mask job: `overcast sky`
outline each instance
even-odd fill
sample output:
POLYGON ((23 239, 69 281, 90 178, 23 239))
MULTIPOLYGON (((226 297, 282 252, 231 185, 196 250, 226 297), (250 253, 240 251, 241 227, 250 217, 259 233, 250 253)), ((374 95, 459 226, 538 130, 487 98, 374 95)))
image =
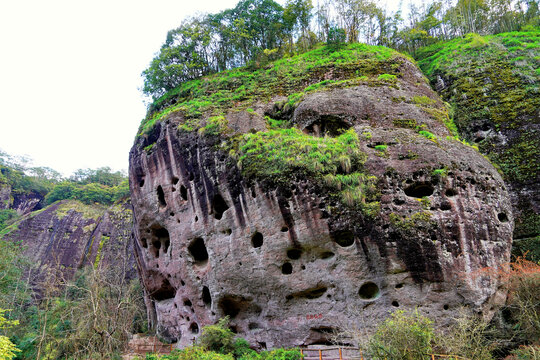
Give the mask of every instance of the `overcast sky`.
MULTIPOLYGON (((184 17, 198 12, 212 13, 234 6, 239 0, 151 0, 0 0, 0 149, 14 155, 29 155, 36 165, 51 167, 67 175, 77 169, 108 166, 115 170, 127 169, 129 150, 146 109, 139 89, 142 85, 141 73, 147 66, 164 41, 167 31, 178 26, 184 17)), ((283 5, 286 0, 277 0, 283 5)))

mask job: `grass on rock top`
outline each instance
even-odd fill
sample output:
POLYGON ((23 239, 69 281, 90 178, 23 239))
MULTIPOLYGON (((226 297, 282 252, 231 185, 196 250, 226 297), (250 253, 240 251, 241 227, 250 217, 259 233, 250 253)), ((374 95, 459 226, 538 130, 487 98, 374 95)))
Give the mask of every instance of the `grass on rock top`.
POLYGON ((395 80, 400 63, 397 59, 406 57, 389 48, 362 44, 351 44, 338 46, 322 46, 300 55, 285 58, 269 63, 256 66, 254 65, 233 69, 183 83, 154 102, 139 129, 139 135, 148 132, 157 121, 161 121, 171 113, 179 111, 186 118, 197 118, 223 115, 225 111, 233 108, 242 109, 248 108, 254 101, 267 100, 276 95, 291 96, 290 101, 294 103, 294 96, 299 97, 302 93, 321 90, 329 86, 338 87, 353 86, 365 82, 376 85, 387 84, 388 80, 395 80))
POLYGON ((296 128, 272 130, 248 134, 244 134, 239 146, 238 154, 230 154, 234 157, 238 157, 238 164, 244 174, 249 177, 263 178, 282 185, 287 185, 292 178, 307 178, 319 185, 327 188, 345 204, 352 207, 357 207, 367 216, 374 216, 378 210, 378 205, 376 201, 376 178, 361 171, 367 156, 360 150, 359 137, 353 129, 347 131, 335 138, 329 137, 316 137, 305 134, 296 128))

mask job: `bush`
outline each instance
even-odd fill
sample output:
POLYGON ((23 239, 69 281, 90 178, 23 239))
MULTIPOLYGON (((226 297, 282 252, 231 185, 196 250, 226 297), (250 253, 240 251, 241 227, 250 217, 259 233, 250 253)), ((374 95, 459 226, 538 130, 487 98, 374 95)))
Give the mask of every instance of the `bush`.
POLYGON ((428 354, 432 353, 431 342, 434 337, 434 331, 432 325, 432 321, 420 314, 416 309, 412 312, 398 311, 394 313, 379 326, 376 332, 369 341, 367 347, 367 352, 373 359, 402 360, 422 359, 428 354))
POLYGON ((235 346, 234 338, 235 334, 227 327, 229 319, 230 318, 226 317, 220 320, 219 320, 217 324, 203 327, 202 333, 197 341, 197 345, 206 350, 216 352, 223 354, 229 354, 234 352, 235 346))
POLYGON ((493 345, 488 338, 488 324, 479 317, 474 315, 469 314, 463 310, 458 318, 454 319, 454 323, 445 331, 438 334, 436 342, 438 347, 441 347, 441 351, 447 354, 456 355, 467 358, 478 360, 489 360, 493 359, 491 352, 493 345))
POLYGON ((522 346, 511 352, 512 356, 506 359, 508 360, 539 360, 540 358, 540 346, 522 346))

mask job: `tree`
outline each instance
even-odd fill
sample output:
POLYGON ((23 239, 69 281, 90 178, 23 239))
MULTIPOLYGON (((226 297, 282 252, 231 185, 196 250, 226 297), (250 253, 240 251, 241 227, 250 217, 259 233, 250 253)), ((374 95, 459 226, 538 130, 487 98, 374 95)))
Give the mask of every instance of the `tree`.
MULTIPOLYGON (((16 353, 20 351, 10 340, 7 336, 0 335, 0 360, 8 360, 13 359, 16 355, 16 353)), ((0 331, 3 331, 9 328, 18 324, 18 321, 11 320, 7 320, 4 316, 4 312, 8 311, 0 308, 0 331)))

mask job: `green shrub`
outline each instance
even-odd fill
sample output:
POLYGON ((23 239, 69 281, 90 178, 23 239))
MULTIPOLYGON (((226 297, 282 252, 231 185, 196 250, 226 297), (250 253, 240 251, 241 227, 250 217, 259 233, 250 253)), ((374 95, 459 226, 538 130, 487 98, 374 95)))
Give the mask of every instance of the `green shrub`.
POLYGON ((367 346, 367 352, 373 359, 402 360, 423 359, 428 354, 432 353, 431 342, 434 336, 434 330, 432 326, 432 321, 420 314, 416 310, 411 312, 399 311, 395 312, 378 327, 376 332, 371 338, 367 346))
POLYGON ((0 230, 1 230, 8 226, 11 222, 17 218, 17 213, 15 210, 11 209, 0 209, 0 230))
POLYGON ((235 335, 227 326, 230 318, 226 317, 219 320, 217 324, 203 327, 201 336, 197 340, 197 344, 203 349, 223 354, 229 354, 235 352, 235 343, 234 339, 235 335))

